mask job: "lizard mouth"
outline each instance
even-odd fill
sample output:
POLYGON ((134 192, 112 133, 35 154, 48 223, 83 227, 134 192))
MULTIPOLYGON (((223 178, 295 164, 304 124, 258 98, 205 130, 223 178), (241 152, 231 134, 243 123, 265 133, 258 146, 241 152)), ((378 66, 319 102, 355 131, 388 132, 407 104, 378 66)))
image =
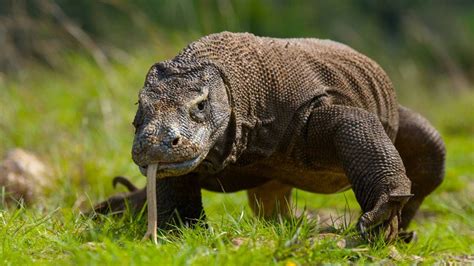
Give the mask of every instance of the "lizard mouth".
POLYGON ((188 160, 179 162, 168 162, 152 161, 147 165, 143 166, 139 166, 141 173, 146 176, 147 172, 148 165, 154 164, 158 164, 157 171, 157 178, 164 178, 168 176, 174 176, 183 175, 188 173, 192 171, 202 160, 206 156, 200 155, 188 160))

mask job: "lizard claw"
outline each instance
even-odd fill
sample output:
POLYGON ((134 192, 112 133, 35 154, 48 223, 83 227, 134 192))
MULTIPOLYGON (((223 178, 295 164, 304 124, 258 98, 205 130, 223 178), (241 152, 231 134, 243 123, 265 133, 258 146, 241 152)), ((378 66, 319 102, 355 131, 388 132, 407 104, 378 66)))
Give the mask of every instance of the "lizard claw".
POLYGON ((404 231, 403 232, 399 232, 398 237, 398 239, 408 244, 409 243, 416 242, 418 240, 418 236, 416 232, 417 231, 412 231, 408 232, 404 231))
POLYGON ((383 233, 384 240, 389 243, 394 241, 399 235, 399 226, 401 223, 401 211, 405 203, 413 195, 410 194, 406 195, 397 195, 381 196, 373 209, 363 214, 360 218, 357 224, 357 228, 361 236, 369 242, 373 242, 380 233, 383 233))
MULTIPOLYGON (((357 228, 361 237, 369 242, 374 242, 379 234, 384 224, 380 222, 378 218, 373 215, 373 212, 367 212, 361 216, 357 224, 357 228)), ((390 231, 392 229, 386 228, 387 231, 390 231)))
POLYGON ((369 239, 369 231, 367 227, 368 222, 364 220, 366 219, 362 216, 359 220, 357 224, 357 229, 364 240, 365 239, 369 239))

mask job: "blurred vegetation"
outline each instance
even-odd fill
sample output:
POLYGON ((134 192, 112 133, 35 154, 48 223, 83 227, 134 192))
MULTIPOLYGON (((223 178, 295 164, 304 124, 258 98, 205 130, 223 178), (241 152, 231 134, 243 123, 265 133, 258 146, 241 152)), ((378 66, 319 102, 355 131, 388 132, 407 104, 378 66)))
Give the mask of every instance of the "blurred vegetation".
MULTIPOLYGON (((72 265, 169 265, 220 265, 283 265, 346 264, 352 262, 359 264, 473 263, 474 245, 474 90, 474 0, 392 1, 364 0, 354 1, 210 0, 196 1, 174 0, 0 0, 0 155, 15 147, 22 147, 35 152, 50 165, 54 177, 47 198, 30 208, 7 209, 2 202, 5 196, 0 187, 0 265, 42 264, 72 265), (222 30, 251 32, 261 36, 329 38, 348 44, 380 63, 395 83, 401 103, 418 111, 428 118, 442 134, 448 150, 445 182, 424 203, 411 228, 419 233, 419 242, 406 245, 398 242, 393 246, 379 244, 341 248, 337 239, 318 240, 319 229, 311 221, 270 223, 252 218, 244 192, 225 194, 205 192, 203 199, 210 225, 208 230, 182 229, 181 235, 164 235, 159 247, 138 241, 145 231, 144 219, 101 217, 98 221, 80 215, 80 211, 89 209, 93 204, 117 192, 111 185, 113 175, 125 175, 141 187, 145 182, 130 157, 133 134, 132 120, 135 110, 136 95, 151 64, 172 57, 188 43, 204 35, 222 30)), ((352 191, 324 196, 295 190, 293 195, 297 206, 311 210, 334 210, 335 220, 343 218, 348 210, 358 213, 359 208, 352 191)))
POLYGON ((65 70, 64 54, 79 50, 90 55, 105 71, 110 60, 123 60, 138 50, 147 50, 150 56, 156 54, 155 50, 169 49, 168 42, 184 44, 210 33, 222 31, 247 31, 259 35, 279 37, 313 37, 333 39, 348 44, 375 59, 387 71, 401 91, 408 91, 413 87, 422 88, 431 92, 468 90, 474 78, 474 1, 468 0, 443 1, 439 0, 428 1, 416 0, 385 1, 371 0, 347 1, 342 0, 324 1, 297 0, 293 1, 273 0, 206 0, 198 1, 176 0, 97 0, 1 0, 0 5, 0 46, 4 52, 0 54, 0 72, 10 73, 18 72, 31 62, 40 62, 56 69, 65 70))

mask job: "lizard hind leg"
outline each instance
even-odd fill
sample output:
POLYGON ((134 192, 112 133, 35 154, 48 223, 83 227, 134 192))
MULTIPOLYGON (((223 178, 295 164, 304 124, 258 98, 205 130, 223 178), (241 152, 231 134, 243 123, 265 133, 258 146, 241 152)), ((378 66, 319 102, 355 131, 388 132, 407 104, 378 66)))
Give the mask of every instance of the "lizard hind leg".
POLYGON ((257 217, 266 218, 275 218, 280 216, 285 217, 289 217, 291 214, 290 201, 291 203, 291 193, 292 187, 288 185, 282 183, 276 180, 271 180, 257 187, 253 188, 247 190, 249 204, 253 212, 257 217))
POLYGON ((444 177, 445 153, 446 153, 444 144, 439 134, 428 121, 418 114, 404 107, 400 106, 399 111, 400 122, 397 137, 395 142, 395 146, 399 153, 405 166, 407 175, 412 182, 411 193, 415 195, 406 203, 402 211, 400 229, 406 229, 422 203, 425 197, 435 190, 441 183, 444 177))

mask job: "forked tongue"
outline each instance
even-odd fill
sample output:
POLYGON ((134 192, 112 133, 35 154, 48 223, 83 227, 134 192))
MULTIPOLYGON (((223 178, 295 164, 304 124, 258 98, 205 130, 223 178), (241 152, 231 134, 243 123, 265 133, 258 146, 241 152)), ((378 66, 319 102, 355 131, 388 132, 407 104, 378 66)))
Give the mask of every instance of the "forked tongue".
POLYGON ((156 194, 156 175, 158 164, 150 164, 147 168, 147 184, 146 188, 148 205, 147 209, 148 213, 148 222, 147 231, 143 239, 145 240, 151 237, 152 241, 157 244, 157 217, 156 194))

